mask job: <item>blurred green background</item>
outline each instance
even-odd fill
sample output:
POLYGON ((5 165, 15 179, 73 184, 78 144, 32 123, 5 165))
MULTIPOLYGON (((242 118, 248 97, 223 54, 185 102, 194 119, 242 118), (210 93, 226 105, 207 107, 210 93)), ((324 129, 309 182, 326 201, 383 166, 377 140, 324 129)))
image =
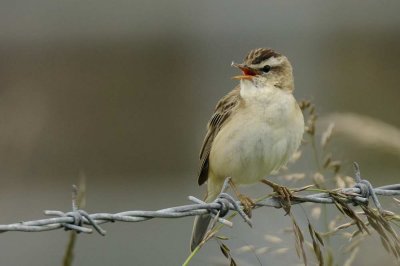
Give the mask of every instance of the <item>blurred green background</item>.
MULTIPOLYGON (((399 127, 400 65, 400 1, 102 1, 0 1, 0 183, 1 224, 40 218, 44 209, 70 210, 71 185, 78 182, 80 172, 87 177, 87 212, 115 212, 137 209, 157 209, 187 203, 186 196, 191 195, 202 197, 204 189, 197 186, 196 176, 199 150, 208 120, 217 101, 238 83, 230 78, 238 72, 230 67, 231 60, 240 62, 249 50, 259 47, 271 47, 288 56, 294 67, 297 99, 311 99, 316 105, 321 116, 336 112, 353 112, 373 117, 399 127)), ((174 220, 155 220, 142 223, 105 225, 107 236, 79 235, 74 265, 180 265, 188 255, 192 218, 174 220)), ((61 230, 44 233, 5 233, 0 235, 0 265, 60 265, 67 241, 68 234, 61 230)), ((398 182, 399 156, 360 144, 339 136, 333 148, 336 157, 345 161, 344 174, 352 175, 350 162, 357 159, 363 171, 376 186, 398 182)), ((290 225, 290 220, 280 210, 264 209, 255 212, 255 228, 250 230, 237 219, 235 228, 224 233, 233 237, 233 245, 267 245, 260 235, 273 234, 290 225)), ((363 245, 354 265, 394 265, 393 258, 386 254, 375 236, 363 245)), ((295 265, 301 262, 296 256, 292 236, 287 235, 285 239, 290 250, 286 255, 272 254, 258 255, 263 265, 295 265)), ((210 243, 193 261, 192 265, 227 265, 215 243, 210 243)), ((252 253, 234 255, 240 265, 260 265, 252 253)), ((304 168, 315 168, 311 159, 302 161, 304 168)), ((337 245, 338 251, 346 241, 342 239, 337 245)))

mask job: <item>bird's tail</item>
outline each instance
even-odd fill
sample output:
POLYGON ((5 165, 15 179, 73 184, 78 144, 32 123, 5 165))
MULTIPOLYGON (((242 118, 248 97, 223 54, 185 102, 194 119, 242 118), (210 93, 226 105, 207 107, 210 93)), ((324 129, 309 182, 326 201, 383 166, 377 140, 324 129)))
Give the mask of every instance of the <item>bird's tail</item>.
POLYGON ((192 234, 190 246, 190 250, 192 251, 200 244, 204 237, 208 229, 211 219, 211 215, 209 214, 204 214, 202 215, 196 216, 195 219, 192 234))
MULTIPOLYGON (((190 247, 191 252, 192 251, 200 244, 204 237, 207 232, 211 219, 211 215, 209 214, 204 214, 195 217, 194 224, 192 232, 190 247)), ((209 193, 204 201, 208 203, 213 201, 217 197, 219 193, 209 193)))

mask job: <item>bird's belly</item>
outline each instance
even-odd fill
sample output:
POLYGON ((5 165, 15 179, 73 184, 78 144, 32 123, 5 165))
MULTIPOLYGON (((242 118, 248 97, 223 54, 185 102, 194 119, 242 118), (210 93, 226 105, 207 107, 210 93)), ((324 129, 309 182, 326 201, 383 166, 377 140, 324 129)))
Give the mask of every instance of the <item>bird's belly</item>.
POLYGON ((278 169, 287 162, 290 155, 296 150, 301 139, 302 131, 292 128, 295 124, 273 125, 266 120, 252 117, 236 117, 236 119, 229 121, 227 125, 221 130, 214 140, 210 156, 210 169, 214 177, 221 179, 228 177, 232 177, 233 181, 238 184, 247 184, 254 183, 266 177, 273 171, 278 169))

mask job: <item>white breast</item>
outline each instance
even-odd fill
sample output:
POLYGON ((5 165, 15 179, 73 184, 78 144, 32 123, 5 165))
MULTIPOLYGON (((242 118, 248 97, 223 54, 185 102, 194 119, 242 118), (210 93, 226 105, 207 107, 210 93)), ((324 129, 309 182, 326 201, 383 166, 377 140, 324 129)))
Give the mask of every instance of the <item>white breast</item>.
POLYGON ((292 94, 274 87, 257 88, 252 85, 252 82, 246 81, 242 81, 241 87, 241 95, 245 103, 242 109, 234 114, 214 139, 210 155, 210 161, 211 179, 215 179, 222 180, 229 176, 238 184, 248 184, 256 182, 266 177, 273 171, 278 169, 287 162, 289 158, 297 149, 301 141, 304 129, 304 121, 303 116, 292 94))

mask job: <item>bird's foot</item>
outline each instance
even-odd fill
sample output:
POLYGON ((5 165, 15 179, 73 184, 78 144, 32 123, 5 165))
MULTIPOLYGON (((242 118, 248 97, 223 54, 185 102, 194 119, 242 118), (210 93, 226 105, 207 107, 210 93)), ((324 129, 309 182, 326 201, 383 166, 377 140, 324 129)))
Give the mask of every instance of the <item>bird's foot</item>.
POLYGON ((248 217, 251 218, 252 214, 252 209, 254 208, 255 204, 255 202, 250 198, 240 193, 232 179, 231 180, 230 178, 229 183, 232 189, 243 206, 243 210, 248 217))
POLYGON ((237 193, 238 198, 243 206, 244 207, 243 210, 250 219, 252 216, 252 209, 254 208, 255 204, 255 202, 250 198, 249 197, 239 193, 238 195, 237 193))
POLYGON ((281 201, 282 207, 285 210, 286 214, 289 214, 291 209, 291 199, 293 198, 293 194, 292 193, 288 187, 277 184, 266 179, 262 179, 261 182, 271 187, 278 197, 279 197, 284 201, 281 201))

